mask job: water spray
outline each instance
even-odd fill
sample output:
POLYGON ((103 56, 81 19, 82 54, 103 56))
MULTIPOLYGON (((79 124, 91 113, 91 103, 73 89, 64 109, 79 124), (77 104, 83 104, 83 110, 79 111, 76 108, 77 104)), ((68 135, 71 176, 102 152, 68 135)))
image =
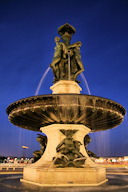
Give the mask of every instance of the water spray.
POLYGON ((70 59, 70 55, 71 51, 69 49, 68 51, 68 79, 70 82, 71 69, 70 59))

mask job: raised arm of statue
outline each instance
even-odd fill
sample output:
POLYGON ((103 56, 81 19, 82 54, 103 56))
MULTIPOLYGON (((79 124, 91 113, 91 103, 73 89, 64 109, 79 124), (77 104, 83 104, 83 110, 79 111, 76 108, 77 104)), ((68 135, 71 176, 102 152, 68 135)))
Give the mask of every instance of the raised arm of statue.
POLYGON ((77 48, 81 47, 82 43, 79 41, 73 44, 68 46, 69 50, 71 48, 79 47, 77 48))

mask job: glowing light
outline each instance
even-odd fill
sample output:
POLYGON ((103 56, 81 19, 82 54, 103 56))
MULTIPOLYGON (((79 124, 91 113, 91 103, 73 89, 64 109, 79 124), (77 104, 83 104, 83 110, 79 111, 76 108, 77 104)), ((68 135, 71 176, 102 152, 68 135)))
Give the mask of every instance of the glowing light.
POLYGON ((24 146, 21 147, 24 149, 28 149, 30 147, 24 146))

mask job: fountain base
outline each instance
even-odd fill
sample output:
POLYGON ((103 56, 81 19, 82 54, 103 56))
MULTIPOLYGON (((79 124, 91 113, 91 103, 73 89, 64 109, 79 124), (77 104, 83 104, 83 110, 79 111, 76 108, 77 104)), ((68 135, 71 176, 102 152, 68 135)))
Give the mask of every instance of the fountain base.
POLYGON ((106 169, 104 168, 95 167, 79 168, 58 168, 48 169, 43 168, 39 167, 41 168, 25 168, 25 175, 24 179, 21 179, 21 182, 24 182, 40 186, 52 186, 59 186, 57 187, 64 186, 62 187, 71 186, 97 186, 102 184, 106 182, 107 181, 106 176, 106 169))
MULTIPOLYGON (((84 138, 91 130, 85 126, 84 125, 72 124, 54 124, 44 127, 41 128, 41 131, 46 134, 48 138, 46 139, 48 140, 46 149, 42 157, 35 163, 24 168, 23 178, 22 182, 26 182, 31 183, 42 186, 96 186, 101 184, 107 181, 106 178, 106 170, 107 169, 98 167, 91 159, 88 155, 85 149, 84 144, 84 138), (74 155, 80 154, 82 157, 69 162, 64 162, 64 164, 58 163, 58 158, 60 162, 63 160, 62 156, 64 156, 68 159, 62 152, 61 150, 58 152, 59 147, 57 146, 64 146, 61 149, 66 150, 66 144, 62 144, 67 142, 67 138, 71 141, 76 142, 80 144, 80 146, 79 150, 76 150, 76 154, 74 155), (72 132, 73 134, 69 137, 69 136, 72 132), (82 158, 82 164, 78 164, 81 163, 82 158), (63 168, 61 167, 63 164, 63 168), (68 136, 66 136, 67 133, 68 136)), ((75 154, 75 148, 71 149, 73 150, 75 154)))

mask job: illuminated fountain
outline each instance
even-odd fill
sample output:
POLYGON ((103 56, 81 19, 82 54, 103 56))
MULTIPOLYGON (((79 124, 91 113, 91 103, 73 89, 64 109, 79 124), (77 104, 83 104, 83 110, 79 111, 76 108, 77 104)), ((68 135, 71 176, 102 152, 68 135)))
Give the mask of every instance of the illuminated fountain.
POLYGON ((61 42, 59 37, 55 38, 56 45, 53 60, 50 66, 53 69, 54 79, 53 85, 49 88, 54 92, 52 94, 35 96, 19 100, 9 105, 6 112, 8 113, 10 122, 20 127, 35 131, 41 131, 47 135, 47 146, 45 151, 41 158, 36 162, 24 168, 23 179, 22 181, 25 182, 43 186, 94 186, 99 185, 107 181, 106 176, 106 169, 98 166, 94 163, 88 155, 84 143, 87 137, 84 137, 90 132, 102 131, 113 128, 120 124, 123 120, 125 113, 125 109, 119 104, 111 100, 96 96, 80 94, 81 88, 78 84, 77 77, 84 69, 81 61, 80 50, 81 42, 77 42, 73 44, 70 44, 71 37, 75 32, 75 28, 68 24, 66 24, 58 28, 58 32, 61 37, 61 42))

